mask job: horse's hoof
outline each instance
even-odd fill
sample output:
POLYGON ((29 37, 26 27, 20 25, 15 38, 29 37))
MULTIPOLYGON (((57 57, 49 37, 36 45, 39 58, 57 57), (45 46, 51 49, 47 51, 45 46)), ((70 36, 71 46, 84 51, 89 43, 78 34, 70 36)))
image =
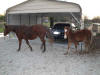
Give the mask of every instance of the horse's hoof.
POLYGON ((42 51, 42 53, 45 53, 45 51, 42 51))
POLYGON ((34 49, 29 50, 32 52, 33 50, 34 49))
POLYGON ((65 53, 63 54, 66 55, 69 53, 67 52, 65 53))
POLYGON ((89 51, 84 52, 87 54, 89 54, 89 51))
POLYGON ((81 52, 78 53, 81 54, 82 54, 82 50, 81 52))
POLYGON ((29 50, 32 52, 33 52, 33 50, 29 50))
POLYGON ((19 50, 18 48, 17 52, 21 51, 19 50))
POLYGON ((43 54, 45 51, 42 51, 43 54))

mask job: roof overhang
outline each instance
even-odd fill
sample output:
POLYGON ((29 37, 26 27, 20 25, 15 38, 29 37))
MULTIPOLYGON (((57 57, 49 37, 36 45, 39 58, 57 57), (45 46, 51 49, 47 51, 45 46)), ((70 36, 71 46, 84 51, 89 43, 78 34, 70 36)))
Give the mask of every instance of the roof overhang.
POLYGON ((53 0, 55 1, 51 0, 29 0, 27 1, 26 1, 22 3, 12 7, 7 10, 7 14, 21 14, 25 13, 23 14, 28 13, 67 13, 71 12, 76 13, 80 13, 80 15, 82 11, 80 5, 79 5, 75 3, 67 2, 63 1, 59 1, 53 0))

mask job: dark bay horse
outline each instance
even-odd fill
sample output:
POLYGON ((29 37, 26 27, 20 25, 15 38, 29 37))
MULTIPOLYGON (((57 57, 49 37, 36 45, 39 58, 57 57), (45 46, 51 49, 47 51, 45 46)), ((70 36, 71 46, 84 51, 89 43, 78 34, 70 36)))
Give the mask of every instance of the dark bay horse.
MULTIPOLYGON (((76 50, 77 52, 77 46, 79 43, 80 42, 84 42, 85 44, 85 49, 86 47, 89 48, 89 47, 91 43, 92 38, 92 34, 90 30, 86 29, 74 31, 70 30, 72 29, 66 26, 64 29, 64 37, 65 39, 68 38, 68 49, 66 53, 64 54, 67 54, 71 44, 74 43, 76 50)), ((87 49, 87 50, 88 50, 89 49, 87 49)))
POLYGON ((8 33, 13 32, 15 33, 17 37, 19 42, 19 46, 18 51, 20 51, 22 40, 23 38, 25 40, 31 51, 32 51, 32 49, 31 45, 30 45, 28 40, 33 40, 37 38, 38 36, 42 42, 41 48, 43 48, 44 46, 43 52, 45 52, 46 48, 45 40, 45 36, 47 35, 50 41, 48 42, 53 42, 53 38, 50 31, 48 27, 41 25, 25 26, 26 25, 5 25, 4 35, 5 37, 8 33))

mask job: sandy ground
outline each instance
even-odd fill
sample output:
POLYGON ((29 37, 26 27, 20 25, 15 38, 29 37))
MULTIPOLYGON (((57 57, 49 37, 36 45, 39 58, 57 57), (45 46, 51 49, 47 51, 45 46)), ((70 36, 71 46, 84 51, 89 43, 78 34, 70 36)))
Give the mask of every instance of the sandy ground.
POLYGON ((3 37, 1 34, 0 41, 0 75, 100 75, 100 54, 87 54, 77 55, 75 52, 74 47, 71 48, 70 54, 66 55, 63 54, 65 53, 67 48, 67 44, 65 43, 54 43, 53 46, 49 46, 51 45, 47 42, 47 50, 44 54, 40 48, 40 45, 41 43, 39 39, 34 40, 30 41, 31 43, 31 45, 34 51, 32 52, 30 51, 28 47, 25 43, 25 41, 23 41, 22 47, 20 52, 18 52, 16 51, 18 47, 18 43, 17 39, 13 38, 9 39, 7 37, 5 41, 3 37))

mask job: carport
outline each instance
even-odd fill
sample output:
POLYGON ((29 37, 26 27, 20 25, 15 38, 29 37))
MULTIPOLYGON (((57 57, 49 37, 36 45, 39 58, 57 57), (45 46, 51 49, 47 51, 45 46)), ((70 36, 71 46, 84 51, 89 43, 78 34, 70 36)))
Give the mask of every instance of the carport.
POLYGON ((49 17, 50 21, 50 25, 52 28, 54 18, 58 18, 65 17, 66 21, 70 21, 71 23, 75 23, 76 26, 77 24, 80 28, 81 23, 81 19, 82 11, 80 5, 75 3, 67 2, 63 1, 51 0, 28 0, 20 4, 14 6, 8 9, 7 8, 6 15, 6 20, 7 24, 14 25, 27 25, 42 24, 43 22, 43 18, 45 17, 49 17))

